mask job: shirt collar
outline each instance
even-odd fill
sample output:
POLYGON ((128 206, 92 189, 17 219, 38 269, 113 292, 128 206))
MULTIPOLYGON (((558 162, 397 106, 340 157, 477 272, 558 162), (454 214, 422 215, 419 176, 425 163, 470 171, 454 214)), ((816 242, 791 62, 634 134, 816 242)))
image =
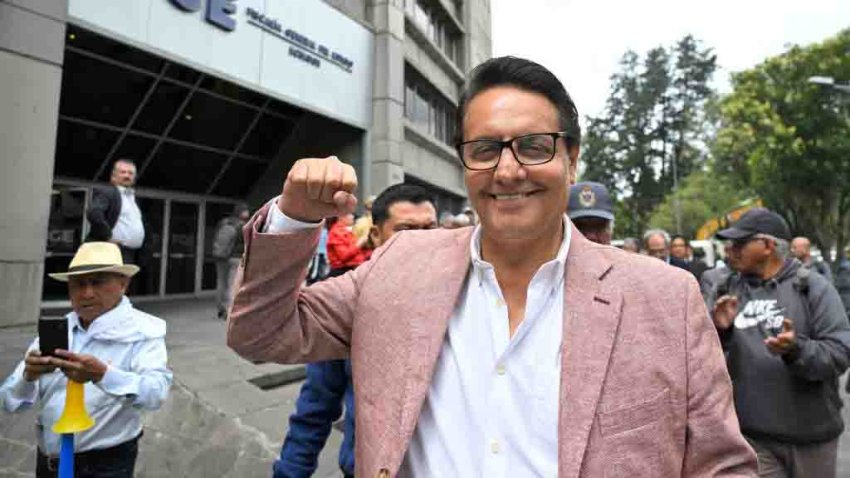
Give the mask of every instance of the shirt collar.
POLYGON ((110 327, 112 323, 119 320, 124 312, 126 307, 130 305, 130 301, 126 296, 122 296, 121 302, 112 309, 93 320, 87 329, 83 328, 78 314, 74 311, 70 312, 68 316, 72 330, 79 329, 81 333, 91 334, 96 331, 110 327))
MULTIPOLYGON (((571 240, 572 223, 565 213, 563 216, 563 225, 564 231, 561 245, 554 259, 542 265, 540 269, 552 269, 552 279, 563 278, 571 240)), ((470 255, 472 267, 481 283, 485 271, 494 268, 491 264, 483 260, 481 256, 481 224, 475 226, 471 237, 470 246, 470 255)))
POLYGON ((122 195, 133 195, 135 190, 131 187, 125 187, 120 185, 116 185, 119 191, 122 195))

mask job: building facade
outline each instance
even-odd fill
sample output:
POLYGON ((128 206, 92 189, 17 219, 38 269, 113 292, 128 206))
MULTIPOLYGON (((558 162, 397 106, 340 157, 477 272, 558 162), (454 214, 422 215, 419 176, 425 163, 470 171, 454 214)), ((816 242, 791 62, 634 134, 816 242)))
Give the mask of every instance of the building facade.
POLYGON ((256 207, 277 194, 288 169, 298 157, 336 155, 358 169, 361 197, 376 194, 393 183, 410 182, 427 187, 443 210, 459 211, 465 200, 461 166, 451 146, 456 126, 454 113, 467 70, 491 56, 489 0, 137 0, 129 3, 106 0, 0 0, 0 172, 0 284, 0 326, 35 322, 43 306, 67 304, 64 286, 44 278, 48 272, 64 269, 90 229, 84 216, 94 187, 108 183, 113 161, 124 158, 135 161, 138 172, 137 197, 145 219, 146 240, 133 292, 137 299, 207 295, 216 287, 210 247, 215 226, 240 201, 256 207))

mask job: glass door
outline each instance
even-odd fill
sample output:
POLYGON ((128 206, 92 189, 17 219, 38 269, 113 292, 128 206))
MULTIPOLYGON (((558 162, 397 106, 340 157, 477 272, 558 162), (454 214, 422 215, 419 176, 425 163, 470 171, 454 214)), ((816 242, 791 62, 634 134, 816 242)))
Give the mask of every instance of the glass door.
POLYGON ((140 271, 131 282, 128 295, 141 296, 159 295, 161 278, 164 218, 165 201, 161 199, 137 196, 137 202, 141 211, 145 228, 145 240, 142 248, 136 258, 140 271))
POLYGON ((173 200, 170 204, 170 213, 168 234, 166 283, 165 290, 166 294, 191 293, 195 292, 197 246, 197 236, 199 213, 199 204, 173 200))

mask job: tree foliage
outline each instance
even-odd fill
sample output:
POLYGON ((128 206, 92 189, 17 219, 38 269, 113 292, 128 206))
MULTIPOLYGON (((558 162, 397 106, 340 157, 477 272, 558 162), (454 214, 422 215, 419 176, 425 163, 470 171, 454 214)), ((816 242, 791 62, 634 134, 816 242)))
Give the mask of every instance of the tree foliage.
POLYGON ((823 42, 803 47, 796 45, 781 55, 769 58, 754 68, 732 75, 733 91, 719 103, 720 126, 712 147, 716 172, 731 178, 741 187, 752 188, 768 206, 786 217, 795 233, 809 236, 821 249, 827 251, 834 247, 842 250, 847 241, 850 218, 850 94, 811 83, 807 79, 813 76, 830 76, 839 81, 850 81, 850 30, 846 30, 823 42))
POLYGON ((708 84, 716 68, 716 58, 711 49, 702 47, 699 41, 688 35, 671 48, 658 47, 648 51, 643 59, 633 51, 626 52, 620 61, 620 71, 611 77, 611 90, 602 116, 589 118, 583 153, 585 167, 583 179, 604 183, 620 200, 617 226, 619 234, 638 235, 648 226, 650 214, 674 187, 675 178, 684 178, 704 164, 705 105, 714 95, 708 84))
POLYGON ((651 227, 664 229, 670 231, 676 230, 676 217, 674 213, 674 194, 678 196, 679 206, 681 213, 681 233, 687 237, 694 238, 698 229, 708 220, 721 217, 740 204, 751 197, 751 193, 725 178, 716 175, 709 171, 698 170, 692 173, 682 181, 677 192, 671 192, 652 212, 649 218, 649 223, 651 227))

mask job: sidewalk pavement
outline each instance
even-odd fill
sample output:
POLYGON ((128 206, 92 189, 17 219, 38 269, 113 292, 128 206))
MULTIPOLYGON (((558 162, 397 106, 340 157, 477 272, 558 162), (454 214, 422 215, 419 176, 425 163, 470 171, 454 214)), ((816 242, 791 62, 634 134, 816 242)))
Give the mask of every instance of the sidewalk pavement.
MULTIPOLYGON (((136 304, 140 309, 166 320, 168 325, 167 342, 170 366, 174 373, 174 385, 168 400, 158 412, 148 413, 136 471, 138 477, 181 476, 270 477, 271 464, 278 454, 304 375, 304 367, 275 364, 256 365, 237 356, 225 345, 226 323, 215 318, 215 308, 212 300, 185 300, 136 304), (290 384, 276 387, 282 381, 290 384)), ((0 476, 33 476, 35 451, 34 411, 12 415, 3 413, 0 423, 0 476)), ((13 370, 37 332, 35 325, 0 329, 0 381, 13 370)), ((339 477, 337 454, 343 435, 334 429, 321 456, 316 477, 339 477)))

